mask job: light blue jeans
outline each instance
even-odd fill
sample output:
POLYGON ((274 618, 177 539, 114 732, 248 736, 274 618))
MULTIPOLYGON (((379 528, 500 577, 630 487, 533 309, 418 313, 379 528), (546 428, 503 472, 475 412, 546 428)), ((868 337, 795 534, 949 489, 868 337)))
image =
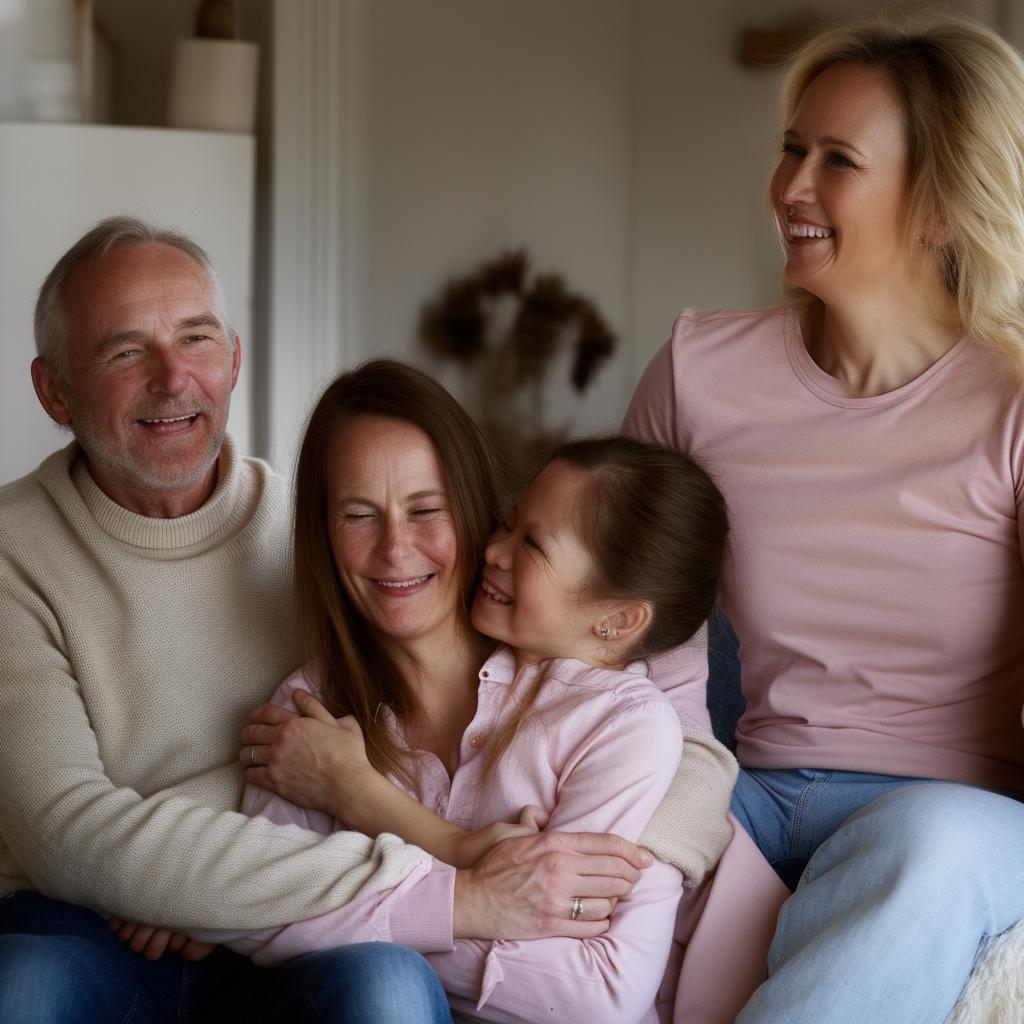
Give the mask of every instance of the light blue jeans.
POLYGON ((849 772, 803 769, 780 771, 741 770, 731 809, 784 880, 792 881, 807 863, 795 892, 783 907, 769 957, 769 975, 736 1021, 745 1024, 942 1024, 955 1003, 984 940, 1024 919, 1024 805, 1007 796, 964 785, 849 772))

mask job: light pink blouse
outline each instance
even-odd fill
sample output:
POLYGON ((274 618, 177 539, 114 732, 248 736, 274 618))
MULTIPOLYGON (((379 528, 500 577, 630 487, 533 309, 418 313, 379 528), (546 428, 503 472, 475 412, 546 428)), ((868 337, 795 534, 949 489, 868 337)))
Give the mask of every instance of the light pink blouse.
MULTIPOLYGON (((516 666, 512 653, 501 648, 480 669, 477 713, 463 736, 460 765, 451 780, 435 755, 421 752, 414 760, 415 786, 408 791, 425 806, 469 830, 498 821, 514 821, 525 804, 537 804, 550 814, 547 831, 613 832, 635 842, 675 776, 682 749, 681 728, 671 702, 644 676, 641 662, 624 672, 597 669, 569 659, 540 665, 547 676, 534 709, 487 778, 483 773, 488 746, 515 705, 509 700, 516 666)), ((659 861, 645 871, 630 895, 618 902, 607 934, 587 940, 557 938, 527 941, 451 940, 452 869, 425 856, 420 867, 392 891, 367 891, 337 911, 320 918, 262 932, 230 944, 259 963, 272 964, 315 949, 361 941, 396 941, 425 952, 444 984, 454 1009, 494 1023, 544 1020, 654 1023, 659 1019, 654 1003, 672 950, 676 909, 683 892, 681 873, 659 861)), ((263 790, 248 787, 242 811, 328 833, 345 825, 315 812, 307 812, 263 790)), ((279 687, 273 702, 293 710, 292 691, 311 684, 298 672, 279 687)), ((527 669, 516 690, 529 686, 536 668, 527 669)), ((667 986, 670 1000, 676 984, 674 975, 667 986)))

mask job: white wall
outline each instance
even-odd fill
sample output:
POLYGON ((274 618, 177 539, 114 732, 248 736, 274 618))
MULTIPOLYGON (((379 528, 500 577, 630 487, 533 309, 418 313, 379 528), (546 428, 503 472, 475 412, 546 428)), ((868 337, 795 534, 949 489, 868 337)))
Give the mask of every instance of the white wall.
MULTIPOLYGON (((419 310, 444 281, 509 248, 526 247, 537 270, 560 272, 571 289, 593 297, 615 331, 623 332, 628 323, 630 162, 630 4, 624 0, 447 0, 435 3, 375 0, 368 5, 366 114, 365 305, 361 324, 365 352, 386 352, 425 363, 426 358, 414 339, 419 310)), ((562 365, 551 421, 575 418, 579 428, 601 427, 617 421, 624 401, 622 364, 629 365, 629 352, 623 347, 614 364, 604 368, 581 404, 569 390, 562 365)), ((459 376, 449 371, 444 378, 457 389, 459 376)))

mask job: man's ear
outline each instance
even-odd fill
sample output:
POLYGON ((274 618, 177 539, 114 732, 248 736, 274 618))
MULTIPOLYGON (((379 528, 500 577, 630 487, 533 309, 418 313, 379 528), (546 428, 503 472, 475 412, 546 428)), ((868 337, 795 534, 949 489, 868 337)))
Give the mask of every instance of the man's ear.
POLYGON ((631 647, 647 632, 653 619, 653 610, 649 602, 640 599, 623 603, 617 603, 607 611, 593 627, 594 634, 603 641, 618 641, 625 650, 631 647))
POLYGON ((241 340, 239 335, 235 335, 234 339, 232 357, 232 389, 233 391, 239 375, 242 355, 242 349, 241 340))
POLYGON ((60 426, 67 427, 72 426, 72 417, 71 408, 66 396, 66 386, 48 363, 41 357, 35 357, 31 365, 31 377, 37 397, 47 414, 60 426))

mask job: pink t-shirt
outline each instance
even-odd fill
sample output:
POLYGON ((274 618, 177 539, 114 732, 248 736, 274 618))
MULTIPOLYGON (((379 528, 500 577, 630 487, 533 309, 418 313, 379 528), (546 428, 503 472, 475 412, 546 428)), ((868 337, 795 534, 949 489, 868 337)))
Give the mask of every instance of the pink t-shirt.
MULTIPOLYGON (((501 648, 480 669, 477 712, 462 738, 459 766, 451 780, 437 756, 423 752, 413 762, 414 786, 406 790, 426 807, 469 830, 498 821, 515 821, 524 805, 535 804, 551 814, 546 831, 612 832, 636 842, 674 777, 682 752, 682 729, 672 703, 645 677, 642 662, 623 672, 598 669, 569 659, 543 663, 546 678, 533 710, 486 779, 483 775, 488 745, 515 706, 509 699, 515 671, 515 656, 501 648)), ((492 1022, 621 1020, 651 1024, 659 1019, 654 1003, 671 953, 678 971, 678 950, 672 949, 676 909, 683 892, 681 872, 659 861, 643 871, 631 894, 618 901, 608 931, 598 938, 515 941, 451 940, 452 869, 425 856, 422 865, 393 890, 363 892, 343 908, 316 919, 266 931, 229 944, 258 963, 273 964, 312 950, 361 941, 396 941, 424 952, 442 980, 454 1010, 492 1022)), ((250 786, 243 797, 242 811, 325 832, 344 829, 343 824, 250 786)), ((282 683, 272 701, 294 711, 293 690, 311 687, 301 671, 282 683)), ((527 669, 516 690, 526 692, 536 669, 527 669)), ((390 719, 396 738, 403 742, 399 724, 390 719)))
POLYGON ((831 768, 944 779, 1024 793, 1024 732, 1020 723, 1024 684, 1024 576, 1020 509, 1024 476, 1024 395, 997 355, 972 339, 963 339, 922 375, 894 392, 853 399, 807 355, 794 311, 785 306, 764 311, 683 312, 671 339, 654 357, 635 393, 623 428, 632 435, 693 454, 712 472, 728 499, 732 526, 732 552, 722 602, 739 636, 746 710, 737 731, 740 763, 755 768, 831 768))

